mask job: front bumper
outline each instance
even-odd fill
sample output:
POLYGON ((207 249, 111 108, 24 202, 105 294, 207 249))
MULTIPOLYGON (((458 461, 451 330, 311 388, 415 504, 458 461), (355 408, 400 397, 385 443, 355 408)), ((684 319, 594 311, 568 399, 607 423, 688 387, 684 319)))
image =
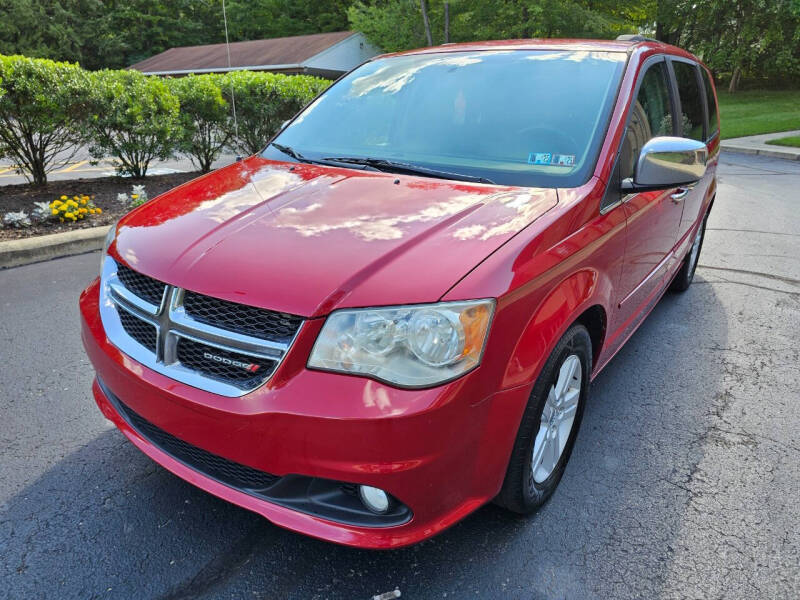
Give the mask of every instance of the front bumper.
POLYGON ((494 497, 500 488, 519 421, 530 391, 528 385, 493 393, 473 392, 486 387, 473 384, 481 368, 454 382, 430 390, 401 390, 363 378, 306 370, 305 360, 322 322, 309 320, 283 364, 266 385, 240 398, 221 397, 177 382, 147 368, 123 354, 107 340, 98 314, 99 285, 95 280, 80 298, 83 343, 103 385, 96 380, 92 388, 99 408, 139 449, 173 473, 206 491, 262 515, 277 525, 328 541, 365 548, 392 548, 416 543, 445 529, 494 497), (295 510, 225 484, 175 458, 133 426, 121 405, 177 439, 234 462, 281 477, 296 475, 383 488, 411 510, 412 515, 396 526, 358 526, 295 510))

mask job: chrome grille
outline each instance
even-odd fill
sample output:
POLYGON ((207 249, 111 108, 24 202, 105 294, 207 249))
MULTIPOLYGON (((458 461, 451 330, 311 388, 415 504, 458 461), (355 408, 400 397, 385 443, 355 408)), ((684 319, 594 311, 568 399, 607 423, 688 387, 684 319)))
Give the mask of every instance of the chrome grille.
POLYGON ((106 257, 101 280, 101 317, 108 337, 121 351, 154 370, 189 385, 225 396, 240 396, 258 387, 267 381, 287 353, 303 322, 299 317, 217 299, 171 286, 141 274, 106 257))

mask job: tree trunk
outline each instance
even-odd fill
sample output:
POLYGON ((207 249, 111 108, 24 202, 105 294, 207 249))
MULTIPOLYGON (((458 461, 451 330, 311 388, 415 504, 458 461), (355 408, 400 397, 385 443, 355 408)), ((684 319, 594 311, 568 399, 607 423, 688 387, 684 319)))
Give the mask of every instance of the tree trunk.
POLYGON ((728 92, 732 94, 736 92, 738 87, 739 80, 741 75, 741 69, 738 65, 734 70, 732 75, 728 89, 728 92))
POLYGON ((426 0, 420 0, 420 4, 421 8, 424 26, 428 46, 433 46, 433 44, 430 26, 427 9, 426 0))
POLYGON ((449 34, 449 2, 445 2, 444 5, 444 43, 450 43, 449 34))
POLYGON ((33 185, 38 186, 44 186, 47 182, 47 177, 44 165, 39 162, 40 161, 36 161, 31 164, 31 173, 32 181, 33 185))

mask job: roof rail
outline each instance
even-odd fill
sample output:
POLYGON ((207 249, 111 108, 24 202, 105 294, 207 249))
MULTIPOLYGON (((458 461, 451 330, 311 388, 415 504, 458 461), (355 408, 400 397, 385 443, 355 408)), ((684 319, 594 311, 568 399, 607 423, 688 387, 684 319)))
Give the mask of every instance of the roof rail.
POLYGON ((621 34, 616 39, 617 41, 640 42, 657 42, 660 41, 653 38, 647 37, 639 34, 621 34))

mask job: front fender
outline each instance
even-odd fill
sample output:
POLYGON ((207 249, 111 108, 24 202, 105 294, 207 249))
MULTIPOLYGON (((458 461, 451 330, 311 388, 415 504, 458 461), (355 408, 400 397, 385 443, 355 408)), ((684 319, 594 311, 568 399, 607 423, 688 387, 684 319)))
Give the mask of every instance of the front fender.
MULTIPOLYGON (((503 388, 534 382, 548 357, 559 340, 570 326, 587 310, 593 306, 600 306, 605 323, 607 301, 611 293, 611 282, 598 271, 591 269, 585 269, 572 274, 555 286, 538 305, 523 330, 513 350, 503 378, 503 388)), ((600 348, 593 348, 595 358, 600 348)))

